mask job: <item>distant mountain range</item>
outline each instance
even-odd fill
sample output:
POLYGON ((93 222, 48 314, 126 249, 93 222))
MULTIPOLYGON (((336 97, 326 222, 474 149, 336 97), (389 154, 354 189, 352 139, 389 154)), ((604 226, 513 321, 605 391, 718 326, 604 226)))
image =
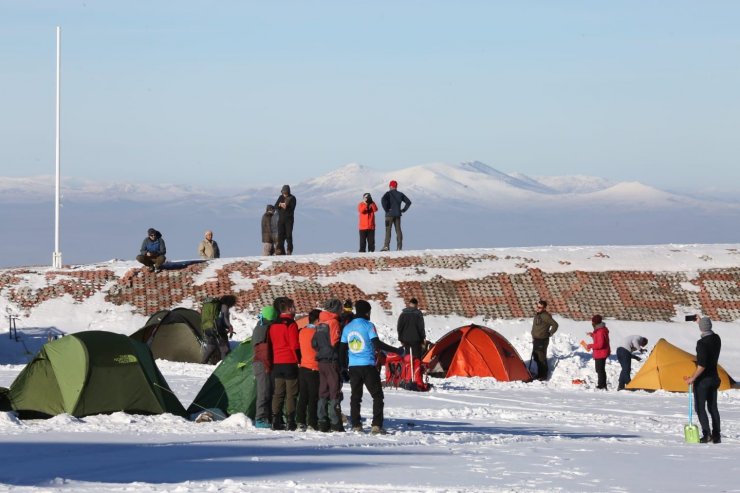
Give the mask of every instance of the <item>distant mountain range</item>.
MULTIPOLYGON (((349 164, 324 175, 290 186, 298 200, 295 234, 296 254, 357 251, 357 205, 364 192, 370 192, 378 203, 392 178, 414 203, 403 219, 406 249, 599 244, 740 243, 740 203, 713 201, 663 191, 637 182, 614 183, 601 178, 584 176, 536 177, 503 173, 481 162, 468 162, 455 165, 437 163, 415 166, 391 172, 380 172, 358 164, 349 164)), ((256 255, 260 252, 259 222, 266 204, 275 202, 283 183, 235 192, 174 185, 104 183, 65 179, 62 188, 62 251, 64 263, 84 263, 135 256, 148 227, 155 227, 163 233, 171 260, 193 258, 204 229, 212 229, 225 257, 256 255)), ((0 245, 0 266, 49 264, 53 247, 53 176, 22 178, 0 178, 1 228, 9 235, 0 245)), ((378 215, 377 243, 383 243, 383 212, 378 215)))

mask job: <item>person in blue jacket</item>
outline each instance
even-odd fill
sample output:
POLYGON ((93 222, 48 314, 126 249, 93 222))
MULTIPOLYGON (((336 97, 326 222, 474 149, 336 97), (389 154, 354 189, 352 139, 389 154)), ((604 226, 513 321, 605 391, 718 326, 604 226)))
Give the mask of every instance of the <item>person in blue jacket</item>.
POLYGON ((375 326, 370 320, 371 305, 366 300, 357 300, 355 304, 355 318, 344 327, 340 341, 340 363, 342 368, 348 368, 351 391, 350 408, 350 415, 353 431, 362 431, 360 411, 364 385, 373 399, 373 415, 371 433, 376 434, 386 434, 383 427, 384 415, 384 397, 379 370, 376 364, 376 351, 385 351, 403 355, 403 348, 396 348, 379 340, 375 326))
POLYGON ((403 236, 401 228, 401 216, 411 207, 411 202, 406 195, 397 190, 397 182, 393 179, 389 184, 389 190, 381 197, 381 205, 385 212, 385 234, 384 245, 381 251, 389 251, 391 234, 391 228, 395 226, 397 245, 397 250, 402 250, 403 236))
POLYGON ((153 228, 149 228, 147 236, 143 241, 140 249, 140 253, 135 259, 147 267, 150 272, 159 272, 166 259, 166 248, 164 240, 160 232, 153 228))

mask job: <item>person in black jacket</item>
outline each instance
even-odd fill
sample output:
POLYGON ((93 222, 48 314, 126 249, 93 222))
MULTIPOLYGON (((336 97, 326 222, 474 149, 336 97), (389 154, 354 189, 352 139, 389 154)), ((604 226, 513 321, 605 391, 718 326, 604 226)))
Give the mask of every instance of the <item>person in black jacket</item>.
POLYGON ((291 195, 290 185, 284 185, 281 190, 281 194, 276 201, 274 206, 278 213, 278 238, 275 250, 275 255, 291 255, 293 251, 293 236, 292 236, 294 220, 294 213, 297 203, 295 196, 291 195))
POLYGON ((391 228, 395 227, 397 243, 397 250, 402 250, 403 235, 401 228, 401 216, 411 207, 411 202, 406 195, 397 190, 397 182, 393 179, 389 184, 389 190, 381 197, 381 204, 385 212, 385 234, 384 245, 381 251, 389 251, 391 234, 391 228))
POLYGON ((407 301, 407 306, 403 310, 398 318, 397 325, 398 339, 404 347, 406 354, 411 354, 414 359, 419 359, 423 356, 422 349, 426 337, 424 320, 422 312, 418 308, 418 299, 412 298, 407 301))
POLYGON ((696 319, 702 335, 696 345, 697 361, 697 368, 691 376, 683 376, 686 383, 694 385, 695 406, 703 434, 700 443, 720 443, 720 417, 717 404, 717 398, 720 380, 717 368, 721 347, 721 339, 712 329, 712 323, 709 317, 702 317, 696 319), (710 435, 709 422, 707 414, 707 407, 712 419, 712 431, 710 435))

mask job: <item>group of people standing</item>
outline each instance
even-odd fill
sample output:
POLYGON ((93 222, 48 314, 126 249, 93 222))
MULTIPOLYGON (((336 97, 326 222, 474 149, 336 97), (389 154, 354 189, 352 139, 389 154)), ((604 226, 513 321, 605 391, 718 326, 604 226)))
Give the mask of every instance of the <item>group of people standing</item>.
POLYGON ((334 299, 327 300, 322 308, 309 312, 307 325, 300 329, 295 320, 295 302, 288 297, 279 297, 270 305, 263 307, 252 335, 254 350, 253 368, 256 381, 256 404, 255 427, 277 430, 308 430, 345 432, 341 408, 343 382, 350 382, 350 422, 352 431, 362 431, 361 405, 364 388, 368 390, 373 401, 373 414, 370 431, 374 434, 384 434, 384 398, 376 354, 381 351, 404 355, 404 347, 395 348, 379 340, 375 325, 370 321, 371 304, 364 300, 357 300, 354 304, 334 299))
MULTIPOLYGON (((292 255, 294 249, 293 231, 297 199, 291 192, 290 185, 284 185, 279 196, 274 204, 268 204, 261 220, 262 256, 281 255, 292 255)), ((381 205, 385 213, 385 238, 381 251, 389 251, 392 232, 395 228, 397 250, 403 250, 403 233, 401 227, 401 216, 411 207, 411 201, 405 194, 397 190, 398 183, 393 179, 389 184, 389 190, 381 197, 381 205)), ((364 194, 357 208, 359 216, 359 252, 375 252, 375 233, 376 227, 375 214, 379 209, 369 192, 364 194)), ((151 272, 159 272, 166 260, 166 247, 161 233, 153 228, 149 228, 136 259, 151 272)), ((207 230, 197 249, 199 257, 204 260, 221 258, 219 245, 213 238, 213 231, 207 230)))
MULTIPOLYGON (((275 204, 268 204, 261 220, 262 255, 266 256, 271 255, 291 255, 293 251, 293 237, 294 213, 297 202, 296 198, 291 194, 289 185, 284 185, 275 204)), ((397 250, 402 250, 403 244, 403 235, 401 227, 401 217, 411 205, 410 199, 403 193, 397 190, 398 185, 397 181, 393 180, 389 182, 389 190, 381 197, 381 206, 385 213, 385 238, 381 251, 389 251, 392 232, 395 228, 397 250)), ((376 247, 375 238, 376 223, 375 216, 379 206, 373 200, 371 193, 367 192, 363 194, 362 198, 357 207, 359 218, 359 252, 374 252, 376 247)))
MULTIPOLYGON (((720 417, 717 404, 717 396, 720 383, 720 379, 717 367, 721 348, 721 339, 712 329, 712 323, 710 317, 687 317, 698 324, 701 336, 696 345, 697 365, 694 373, 683 377, 686 382, 693 387, 694 403, 702 430, 701 443, 720 443, 720 417), (710 430, 708 414, 712 419, 712 426, 710 430)), ((558 329, 558 324, 547 310, 547 300, 538 300, 532 327, 532 360, 537 363, 537 380, 547 380, 549 373, 547 361, 547 349, 550 339, 558 329)), ((593 342, 581 341, 582 348, 592 352, 597 376, 597 389, 607 390, 606 361, 611 353, 609 331, 601 315, 597 314, 591 318, 592 331, 586 332, 593 342)), ((641 361, 640 354, 645 352, 648 340, 645 336, 631 335, 624 338, 616 353, 621 369, 617 390, 623 390, 631 379, 631 360, 641 361)))

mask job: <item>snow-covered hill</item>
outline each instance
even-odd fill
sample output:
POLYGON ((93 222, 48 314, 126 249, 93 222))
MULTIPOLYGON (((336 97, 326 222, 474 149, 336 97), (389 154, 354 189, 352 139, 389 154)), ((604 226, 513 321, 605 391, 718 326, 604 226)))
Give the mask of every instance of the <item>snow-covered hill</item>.
MULTIPOLYGON (((732 243, 740 241, 740 230, 726 225, 740 223, 740 205, 681 196, 638 183, 613 183, 595 177, 531 177, 504 173, 477 161, 453 165, 435 162, 384 173, 352 163, 310 180, 290 184, 298 203, 295 234, 296 252, 315 253, 358 250, 356 205, 364 193, 369 191, 378 202, 393 179, 414 203, 403 220, 406 248, 456 248, 587 244, 732 243)), ((227 184, 230 188, 207 190, 171 184, 101 183, 67 179, 62 186, 61 249, 65 262, 77 263, 134 257, 147 228, 154 227, 163 232, 171 259, 192 259, 204 230, 212 228, 225 256, 256 255, 260 250, 259 222, 266 204, 274 203, 284 182, 271 187, 227 184)), ((48 264, 53 248, 53 179, 49 176, 33 178, 0 178, 0 205, 6 213, 2 214, 0 228, 12 233, 13 240, 0 243, 0 266, 48 264)), ((383 242, 382 211, 375 240, 383 242)))

